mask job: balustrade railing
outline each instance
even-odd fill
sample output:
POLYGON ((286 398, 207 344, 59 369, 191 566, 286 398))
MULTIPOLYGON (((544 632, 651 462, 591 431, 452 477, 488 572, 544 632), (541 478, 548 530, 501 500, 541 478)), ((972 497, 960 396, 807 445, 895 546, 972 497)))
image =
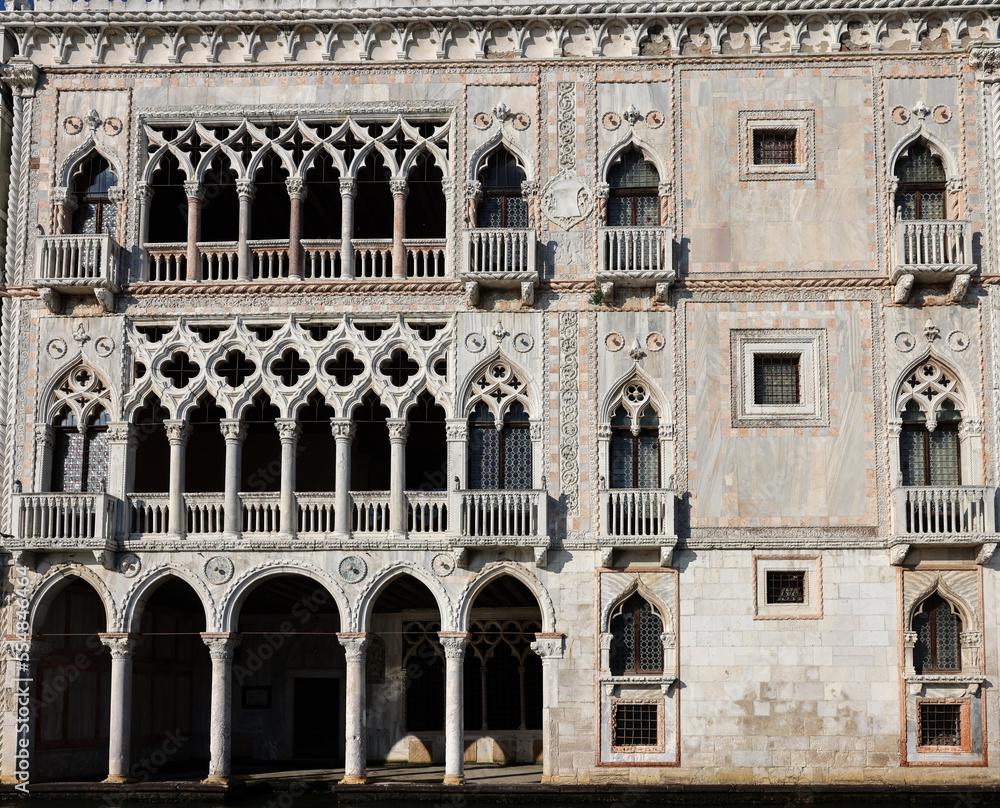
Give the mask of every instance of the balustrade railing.
POLYGON ((893 266, 905 265, 917 266, 972 265, 972 237, 971 222, 960 220, 924 220, 897 220, 894 229, 893 251, 892 260, 893 266))
POLYGON ((468 490, 459 492, 461 505, 461 526, 464 537, 479 537, 496 538, 517 537, 534 538, 544 533, 546 521, 544 491, 528 490, 468 490))
POLYGON ((118 284, 119 247, 109 234, 92 235, 57 235, 41 236, 38 241, 37 251, 36 280, 45 281, 48 285, 68 287, 78 286, 91 287, 103 284, 114 286, 118 284))
POLYGON ((650 226, 646 227, 599 227, 599 247, 598 266, 602 271, 614 273, 672 271, 671 228, 663 226, 650 226))
POLYGON ((637 539, 652 539, 673 536, 675 532, 674 523, 674 495, 671 489, 649 488, 651 489, 604 489, 600 491, 602 510, 603 534, 607 536, 637 539))
POLYGON ((351 492, 352 518, 352 532, 357 535, 387 533, 390 528, 389 499, 390 494, 386 491, 372 492, 351 492))
POLYGON ((301 493, 297 495, 298 511, 298 520, 297 529, 299 534, 321 534, 332 533, 335 528, 335 509, 333 493, 301 493))
POLYGON ((236 242, 214 242, 212 243, 197 243, 201 260, 201 281, 221 281, 238 279, 238 246, 236 242))
POLYGON ((534 229, 522 228, 475 228, 464 230, 464 237, 465 270, 468 274, 488 276, 492 274, 518 272, 535 272, 536 235, 534 229))
POLYGON ((152 493, 150 494, 132 494, 127 497, 129 505, 129 534, 134 537, 165 534, 169 531, 169 510, 167 493, 152 493))
POLYGON ((219 493, 209 494, 202 493, 198 494, 185 493, 184 497, 186 509, 186 530, 188 534, 198 535, 207 534, 222 534, 224 527, 224 515, 223 494, 219 493))
POLYGON ((894 513, 894 532, 898 535, 952 535, 973 536, 996 532, 994 500, 994 489, 980 486, 904 486, 893 491, 894 513))
POLYGON ((29 546, 31 541, 50 542, 72 542, 76 541, 100 543, 113 539, 114 521, 118 502, 110 495, 99 493, 37 493, 37 494, 15 494, 16 519, 14 528, 16 545, 29 546))
POLYGON ((379 239, 359 239, 351 241, 355 259, 355 278, 389 278, 393 277, 392 254, 393 240, 379 239))
POLYGON ((249 242, 252 258, 252 276, 254 280, 279 280, 288 277, 289 267, 289 246, 288 241, 262 241, 258 240, 249 242))
POLYGON ((448 492, 406 492, 407 510, 407 529, 409 534, 439 534, 445 532, 448 526, 448 492))
POLYGON ((280 528, 280 512, 279 508, 280 494, 275 493, 241 493, 241 497, 243 513, 242 533, 277 533, 280 528))
POLYGON ((148 272, 148 280, 152 282, 170 282, 183 281, 186 277, 187 255, 187 245, 182 243, 146 245, 148 272))
POLYGON ((328 280, 342 277, 341 252, 341 241, 302 240, 303 257, 302 276, 304 280, 328 280))
POLYGON ((445 261, 446 249, 446 239, 422 240, 407 240, 403 241, 406 249, 407 262, 406 273, 408 278, 441 278, 446 276, 446 265, 445 261))

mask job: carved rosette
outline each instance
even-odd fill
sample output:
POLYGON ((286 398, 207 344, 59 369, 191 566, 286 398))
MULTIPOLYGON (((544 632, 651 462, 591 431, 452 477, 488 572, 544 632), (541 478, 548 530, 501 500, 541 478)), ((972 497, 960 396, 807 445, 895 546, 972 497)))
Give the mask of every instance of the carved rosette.
POLYGON ((211 659, 216 660, 231 660, 241 640, 241 636, 234 634, 210 634, 202 633, 202 638, 209 651, 211 659))
POLYGON ((133 635, 125 634, 100 634, 99 638, 102 644, 110 650, 112 659, 126 659, 131 657, 138 643, 139 639, 133 635))
POLYGON ((220 430, 226 442, 242 443, 245 439, 247 432, 247 426, 239 419, 222 419, 220 422, 220 430))
POLYGON ((369 639, 366 635, 350 634, 338 634, 338 640, 344 649, 347 661, 359 664, 364 664, 366 647, 369 639))

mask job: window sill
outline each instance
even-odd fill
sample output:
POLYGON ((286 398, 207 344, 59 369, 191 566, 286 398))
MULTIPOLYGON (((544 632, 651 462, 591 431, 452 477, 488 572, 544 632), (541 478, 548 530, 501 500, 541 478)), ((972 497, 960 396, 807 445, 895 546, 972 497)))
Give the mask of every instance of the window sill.
POLYGON ((613 675, 602 672, 599 676, 599 683, 610 693, 616 685, 641 685, 658 686, 665 696, 676 681, 676 676, 671 673, 647 674, 613 675))
POLYGON ((985 675, 978 673, 928 674, 904 674, 904 680, 909 695, 921 696, 926 686, 956 685, 965 686, 965 695, 972 696, 977 694, 980 687, 986 679, 985 675))

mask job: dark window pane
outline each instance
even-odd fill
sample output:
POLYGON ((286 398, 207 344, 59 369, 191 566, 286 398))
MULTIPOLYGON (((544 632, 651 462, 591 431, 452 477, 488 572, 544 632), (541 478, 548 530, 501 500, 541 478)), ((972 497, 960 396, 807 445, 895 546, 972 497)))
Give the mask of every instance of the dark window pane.
POLYGON ((753 134, 753 151, 754 165, 769 165, 796 164, 796 145, 797 131, 793 129, 756 129, 753 134))
POLYGON ((796 354, 754 354, 754 403, 758 405, 774 405, 797 404, 801 402, 799 371, 800 356, 796 354))
POLYGON ((658 718, 658 707, 656 703, 648 702, 616 702, 613 708, 613 745, 617 747, 648 746, 655 746, 659 745, 658 718))

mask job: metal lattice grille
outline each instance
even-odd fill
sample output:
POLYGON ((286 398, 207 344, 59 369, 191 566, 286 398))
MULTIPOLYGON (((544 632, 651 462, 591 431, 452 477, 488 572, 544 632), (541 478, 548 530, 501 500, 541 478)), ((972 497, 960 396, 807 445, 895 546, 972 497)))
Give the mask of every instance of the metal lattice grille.
POLYGON ((531 446, 530 433, 527 428, 515 427, 505 427, 502 436, 504 443, 504 474, 503 484, 506 489, 531 489, 531 446))
POLYGON ((612 709, 613 747, 659 746, 659 724, 658 705, 654 702, 615 702, 612 709))
POLYGON ((903 485, 914 485, 955 486, 961 484, 960 460, 960 445, 958 431, 939 424, 933 433, 923 427, 911 428, 904 427, 900 434, 900 468, 903 485))
POLYGON ((766 572, 766 600, 768 604, 805 603, 805 571, 785 571, 775 570, 766 572))
POLYGON ((910 156, 900 165, 899 176, 900 181, 904 183, 933 182, 946 182, 946 176, 940 159, 933 155, 929 149, 922 145, 916 145, 911 148, 910 156))
POLYGON ((109 451, 108 447, 107 432, 103 430, 95 431, 89 435, 86 464, 86 490, 90 492, 100 492, 107 490, 108 464, 109 451))
POLYGON ((760 129, 753 132, 753 151, 754 165, 794 165, 798 162, 796 158, 796 149, 797 129, 760 129))
POLYGON ((614 164, 608 174, 608 181, 611 188, 657 187, 659 181, 659 175, 655 167, 645 159, 643 155, 634 149, 629 149, 614 164))
POLYGON ((961 717, 961 704, 955 703, 931 703, 919 704, 920 736, 920 746, 962 746, 961 717))
POLYGON ((754 403, 758 405, 776 405, 799 404, 801 400, 799 365, 801 357, 797 354, 754 354, 754 403))
POLYGON ((958 432, 953 429, 938 429, 928 434, 930 463, 930 485, 939 485, 948 486, 960 484, 959 459, 959 439, 958 432))
POLYGON ((901 192, 896 195, 896 206, 900 209, 899 217, 906 220, 921 219, 945 219, 944 193, 935 191, 921 191, 918 202, 918 192, 901 192))
POLYGON ((638 670, 648 671, 661 670, 663 666, 663 642, 661 638, 662 626, 660 619, 654 614, 649 603, 645 602, 639 612, 639 665, 638 670))
POLYGON ((622 431, 613 431, 611 442, 611 484, 613 488, 633 488, 633 476, 634 462, 633 447, 634 443, 632 434, 622 431))
POLYGON ((522 197, 518 195, 485 195, 481 203, 478 222, 480 227, 495 228, 527 228, 527 207, 522 197))
POLYGON ((617 227, 650 227, 659 225, 659 201, 657 195, 645 194, 635 194, 631 195, 612 195, 608 201, 608 226, 617 227))
POLYGON ((960 636, 962 630, 960 617, 953 611, 950 603, 935 593, 922 606, 920 612, 913 617, 912 630, 918 635, 913 652, 914 668, 917 673, 932 671, 957 671, 961 669, 961 659, 960 636))
POLYGON ((53 486, 53 491, 78 492, 83 490, 83 474, 85 450, 85 436, 76 430, 65 429, 57 431, 55 440, 53 486))
POLYGON ((656 435, 644 435, 640 434, 637 441, 638 447, 636 488, 653 488, 658 487, 660 482, 659 455, 659 441, 656 435))
POLYGON ((612 618, 611 625, 612 640, 610 651, 610 668, 613 675, 643 672, 648 673, 661 671, 663 667, 662 621, 645 599, 638 595, 633 595, 621 607, 620 611, 612 618))
POLYGON ((500 435, 491 425, 484 427, 475 427, 470 430, 470 445, 469 486, 474 489, 497 489, 499 485, 499 469, 500 435))

